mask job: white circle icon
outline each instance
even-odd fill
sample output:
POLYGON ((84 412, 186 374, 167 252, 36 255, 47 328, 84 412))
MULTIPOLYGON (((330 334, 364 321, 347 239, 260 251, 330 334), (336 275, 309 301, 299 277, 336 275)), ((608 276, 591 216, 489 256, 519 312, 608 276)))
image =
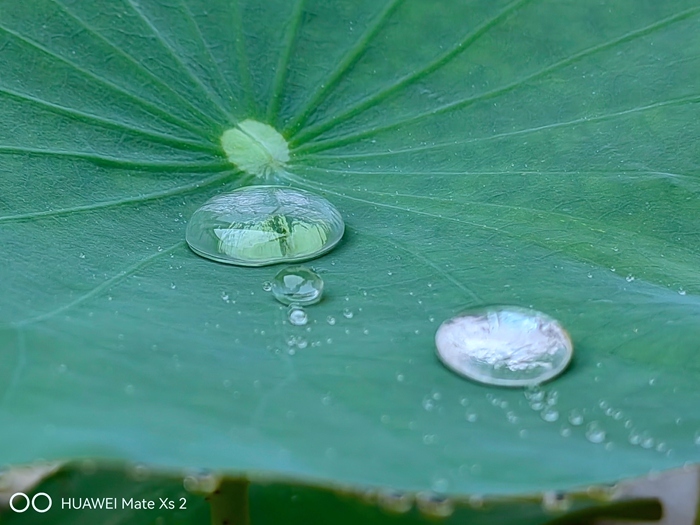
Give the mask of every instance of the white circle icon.
POLYGON ((39 513, 45 513, 51 508, 52 504, 52 499, 47 493, 41 492, 34 495, 31 501, 32 508, 39 513), (40 496, 45 497, 47 501, 46 505, 42 510, 37 506, 36 501, 40 496))
POLYGON ((23 513, 29 508, 30 504, 30 498, 24 493, 19 492, 12 495, 9 501, 10 508, 15 512, 19 513, 23 513), (15 505, 15 500, 18 496, 25 499, 25 504, 24 508, 17 508, 15 505))
POLYGON ((9 501, 10 508, 17 513, 22 513, 28 510, 30 506, 38 513, 45 513, 52 507, 52 498, 47 493, 43 492, 37 493, 30 499, 25 493, 17 492, 12 495, 9 501), (37 506, 37 500, 42 497, 46 499, 46 503, 44 507, 37 506), (20 507, 16 500, 20 500, 24 499, 24 506, 20 507))

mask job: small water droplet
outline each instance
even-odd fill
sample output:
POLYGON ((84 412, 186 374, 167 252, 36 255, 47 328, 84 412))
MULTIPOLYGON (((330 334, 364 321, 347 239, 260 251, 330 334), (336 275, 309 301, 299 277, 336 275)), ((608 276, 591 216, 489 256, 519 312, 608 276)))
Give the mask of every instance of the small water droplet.
POLYGON ((562 427, 560 431, 560 435, 563 437, 570 437, 572 433, 572 432, 571 428, 567 427, 562 427))
POLYGON ((291 305, 288 311, 288 318, 290 323, 296 326, 301 326, 306 325, 308 321, 308 317, 306 312, 301 306, 291 305))
POLYGON ((335 317, 331 316, 328 316, 326 320, 329 325, 334 325, 336 324, 336 320, 335 317))
POLYGON ((85 259, 86 258, 85 254, 81 252, 79 255, 80 260, 81 259, 85 259))
POLYGON ((557 376, 565 369, 572 357, 573 347, 569 336, 558 322, 542 313, 534 310, 509 306, 476 309, 445 321, 438 329, 435 338, 438 357, 449 368, 459 374, 473 380, 491 385, 514 386, 535 385, 557 376))
POLYGON ((571 500, 565 493, 557 491, 548 491, 543 494, 542 499, 542 505, 545 511, 550 512, 566 512, 571 506, 571 500))
POLYGON ((296 341, 296 347, 300 349, 304 349, 308 346, 308 342, 305 338, 301 337, 298 337, 296 341))
POLYGON ((191 249, 200 256, 220 262, 245 266, 258 266, 311 259, 329 251, 339 242, 344 232, 344 222, 336 208, 324 198, 309 192, 281 186, 262 186, 258 185, 241 188, 229 194, 214 196, 192 215, 186 230, 186 240, 191 249))
POLYGON ((549 422, 556 422, 559 418, 559 413, 555 408, 548 407, 541 412, 541 417, 544 421, 549 422))
POLYGON ((280 303, 287 305, 294 303, 301 305, 310 305, 319 302, 322 298, 324 283, 321 277, 310 269, 304 266, 291 266, 283 269, 274 276, 271 286, 271 289, 274 296, 280 303))
POLYGON ((696 432, 694 438, 694 444, 698 446, 700 446, 700 430, 696 432))
POLYGON ((389 490, 382 490, 377 495, 377 502, 381 508, 394 513, 402 514, 410 511, 413 506, 413 500, 412 495, 401 492, 389 490))
POLYGON ((269 281, 264 281, 262 285, 262 289, 267 292, 271 291, 272 289, 272 283, 269 281))
POLYGON ((640 445, 641 447, 646 449, 650 449, 654 447, 655 441, 653 437, 646 431, 642 432, 640 445))
POLYGON ((584 420, 582 413, 575 409, 572 409, 569 413, 568 419, 570 424, 571 424, 575 426, 579 426, 583 424, 584 420))
POLYGON ((606 432, 602 428, 597 421, 593 421, 587 425, 586 432, 585 434, 588 441, 592 443, 601 443, 605 440, 606 436, 606 432))
POLYGON ((478 418, 478 416, 477 414, 472 412, 468 412, 465 416, 467 421, 471 423, 476 422, 478 418))
POLYGON ((437 493, 442 494, 447 491, 449 487, 449 483, 447 479, 443 478, 438 478, 433 481, 432 486, 432 490, 437 493))
POLYGON ((421 513, 429 517, 436 518, 443 518, 451 516, 454 511, 454 507, 453 503, 450 499, 431 492, 419 492, 416 496, 416 506, 421 513))
POLYGON ((398 373, 396 376, 397 381, 399 382, 403 382, 405 378, 404 374, 398 373))
POLYGON ((626 280, 627 282, 631 282, 635 280, 635 277, 630 274, 631 275, 627 275, 626 280))
POLYGON ((685 296, 686 295, 686 291, 682 288, 678 290, 678 294, 682 296, 685 296))
POLYGON ((229 295, 225 292, 221 292, 221 297, 224 302, 229 303, 230 301, 229 295))
POLYGON ((176 290, 176 285, 175 283, 171 283, 170 286, 170 288, 174 290, 175 288, 176 290))
POLYGON ((345 308, 343 311, 343 316, 348 319, 349 319, 353 318, 354 314, 354 312, 348 308, 345 308))

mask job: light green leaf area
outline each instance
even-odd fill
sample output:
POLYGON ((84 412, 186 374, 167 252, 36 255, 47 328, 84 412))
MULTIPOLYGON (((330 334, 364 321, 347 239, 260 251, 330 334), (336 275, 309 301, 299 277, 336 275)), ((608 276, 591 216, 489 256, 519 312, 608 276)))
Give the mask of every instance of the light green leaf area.
POLYGON ((4 0, 0 13, 0 233, 3 255, 0 316, 0 464, 83 457, 112 458, 168 467, 268 473, 294 479, 461 493, 512 494, 610 481, 699 461, 700 293, 700 9, 694 1, 417 0, 289 1, 168 0, 162 1, 4 0), (220 144, 221 133, 248 118, 269 124, 290 142, 292 185, 324 195, 342 212, 348 229, 338 248, 309 264, 323 275, 327 296, 308 310, 308 326, 290 326, 284 309, 261 287, 279 268, 242 268, 218 264, 194 255, 183 242, 187 218, 210 197, 239 186, 245 177, 227 161, 220 144), (563 322, 575 343, 575 360, 567 372, 545 388, 557 392, 558 421, 545 422, 519 391, 471 383, 447 371, 435 358, 433 337, 439 323, 464 309, 485 304, 509 304, 535 308, 563 322), (595 420, 606 433, 604 443, 589 442, 585 428, 595 420), (567 423, 571 409, 583 413, 584 425, 567 423))

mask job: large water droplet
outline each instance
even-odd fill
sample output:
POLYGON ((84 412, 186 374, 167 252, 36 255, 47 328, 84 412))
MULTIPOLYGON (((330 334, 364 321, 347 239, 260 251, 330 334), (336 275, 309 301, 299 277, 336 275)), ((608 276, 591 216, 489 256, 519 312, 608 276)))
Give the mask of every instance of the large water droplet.
POLYGON ((439 327, 435 337, 438 357, 450 369, 467 378, 487 384, 516 387, 535 385, 551 379, 561 373, 571 360, 573 348, 570 338, 559 322, 538 311, 512 306, 500 306, 475 309, 448 320, 439 327))
POLYGON ((293 266, 284 269, 276 274, 272 282, 272 291, 275 298, 280 302, 286 305, 294 303, 301 305, 309 305, 314 304, 320 301, 322 297, 324 283, 321 277, 309 268, 302 266, 293 266))
POLYGON ((336 208, 325 199, 309 192, 280 186, 250 186, 211 199, 194 213, 187 226, 186 239, 191 249, 199 255, 220 262, 244 266, 258 266, 311 259, 329 251, 340 241, 344 231, 344 222, 336 208))

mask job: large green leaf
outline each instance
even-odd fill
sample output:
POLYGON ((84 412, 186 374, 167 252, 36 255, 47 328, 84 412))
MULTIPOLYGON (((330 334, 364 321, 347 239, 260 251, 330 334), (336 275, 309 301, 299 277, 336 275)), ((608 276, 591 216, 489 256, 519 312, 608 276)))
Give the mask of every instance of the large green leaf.
POLYGON ((467 493, 519 493, 604 482, 697 461, 700 287, 700 162, 700 9, 695 1, 444 1, 135 0, 92 2, 85 0, 3 0, 0 6, 0 224, 3 252, 0 342, 0 463, 24 463, 38 458, 109 457, 164 466, 256 471, 324 481, 467 493), (313 264, 326 280, 327 298, 309 309, 308 327, 289 326, 283 309, 261 286, 277 269, 227 267, 196 256, 184 244, 185 221, 209 196, 235 188, 243 180, 219 150, 220 133, 246 117, 269 123, 291 141, 293 184, 323 194, 341 210, 348 226, 343 244, 313 264), (519 391, 490 388, 465 381, 442 368, 433 354, 433 335, 440 322, 466 307, 492 303, 531 306, 563 321, 577 346, 573 367, 546 389, 558 391, 559 420, 545 423, 519 391), (585 428, 566 423, 573 408, 607 431, 605 443, 590 443, 585 428), (303 338, 308 345, 290 354, 289 338, 303 338), (629 441, 640 433, 642 446, 629 441))

